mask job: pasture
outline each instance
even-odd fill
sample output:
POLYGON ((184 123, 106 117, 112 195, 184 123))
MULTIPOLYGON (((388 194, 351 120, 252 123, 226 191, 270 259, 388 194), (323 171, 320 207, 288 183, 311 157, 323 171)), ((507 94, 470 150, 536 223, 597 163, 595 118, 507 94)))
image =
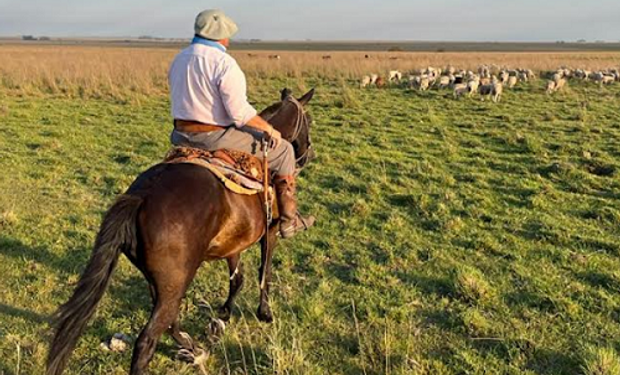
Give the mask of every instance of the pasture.
MULTIPOLYGON (((451 91, 417 91, 400 87, 359 89, 359 78, 364 74, 451 64, 468 69, 484 63, 552 71, 562 65, 602 69, 620 65, 620 53, 477 53, 401 54, 393 61, 386 52, 365 60, 360 53, 329 52, 334 58, 324 61, 321 53, 281 52, 282 60, 270 61, 265 52, 235 53, 248 76, 250 99, 260 110, 278 99, 280 88, 290 87, 297 93, 315 86, 318 91, 309 109, 314 119, 312 134, 318 156, 300 178, 300 208, 319 217, 316 228, 289 241, 282 241, 276 251, 271 298, 275 321, 270 325, 259 323, 254 315, 258 302, 258 247, 244 253, 246 283, 223 339, 212 343, 205 328, 214 311, 226 298, 228 281, 225 262, 205 264, 189 290, 181 312, 182 326, 211 352, 206 367, 212 374, 619 374, 620 365, 620 85, 603 86, 581 81, 552 96, 545 94, 544 80, 537 80, 506 91, 500 104, 476 97, 453 100, 451 91)), ((174 50, 85 47, 4 46, 0 48, 0 308, 0 374, 42 374, 50 336, 48 318, 68 297, 88 259, 103 212, 140 172, 161 160, 169 146, 170 117, 165 76, 174 50)), ((150 301, 143 277, 122 257, 110 287, 70 361, 67 374, 126 374, 132 354, 101 351, 100 343, 119 331, 135 338, 150 313, 150 301)), ((168 336, 160 344, 150 367, 153 374, 196 374, 198 370, 174 359, 176 349, 168 336)))

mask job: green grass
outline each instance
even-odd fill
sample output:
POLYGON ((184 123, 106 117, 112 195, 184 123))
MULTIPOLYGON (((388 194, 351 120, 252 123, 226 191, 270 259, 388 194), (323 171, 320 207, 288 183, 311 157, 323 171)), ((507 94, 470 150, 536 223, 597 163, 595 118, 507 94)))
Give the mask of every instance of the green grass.
MULTIPOLYGON (((618 374, 620 342, 620 88, 582 85, 554 96, 543 95, 542 81, 507 92, 499 105, 475 99, 452 100, 450 92, 413 92, 403 89, 359 90, 354 83, 328 82, 306 77, 303 85, 319 88, 310 109, 315 121, 312 131, 319 157, 300 178, 302 210, 318 215, 319 223, 312 231, 280 244, 275 256, 272 302, 276 322, 268 326, 256 321, 258 248, 252 248, 243 256, 247 281, 223 340, 210 348, 209 371, 220 374, 618 374)), ((0 374, 42 374, 50 331, 46 318, 67 299, 88 258, 102 213, 139 173, 162 158, 168 147, 169 117, 166 97, 137 97, 126 101, 82 100, 51 96, 25 97, 0 91, 0 312, 0 374)), ((101 352, 99 343, 119 331, 135 337, 148 318, 150 306, 146 285, 139 273, 123 258, 105 297, 71 360, 67 374, 126 374, 132 353, 101 352)), ((227 294, 227 268, 223 262, 205 264, 188 292, 181 314, 185 330, 207 346, 205 327, 212 312, 198 306, 204 302, 216 309, 227 294)), ((195 374, 196 369, 174 360, 173 341, 166 336, 160 344, 151 366, 152 374, 195 374)), ((278 88, 299 85, 292 79, 252 82, 251 94, 260 109, 278 98, 278 88)))

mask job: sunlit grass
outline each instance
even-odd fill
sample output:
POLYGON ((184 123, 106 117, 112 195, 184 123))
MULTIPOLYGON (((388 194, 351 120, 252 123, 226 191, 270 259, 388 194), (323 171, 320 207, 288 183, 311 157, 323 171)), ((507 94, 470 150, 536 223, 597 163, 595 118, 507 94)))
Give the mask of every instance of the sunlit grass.
MULTIPOLYGON (((500 105, 474 98, 454 101, 448 91, 419 93, 400 88, 362 90, 345 77, 301 73, 261 75, 250 68, 250 98, 260 109, 278 99, 281 87, 318 88, 310 109, 315 121, 312 130, 318 157, 300 178, 302 210, 319 216, 317 227, 293 240, 282 242, 275 255, 272 301, 276 322, 269 326, 258 322, 254 315, 258 302, 258 248, 253 248, 243 256, 247 281, 223 340, 210 347, 209 371, 215 374, 616 374, 620 331, 620 260, 620 159, 620 88, 574 83, 567 92, 547 97, 541 81, 507 92, 500 105)), ((19 88, 0 85, 0 285, 0 374, 42 374, 50 332, 46 319, 66 299, 85 264, 103 212, 140 172, 159 161, 167 150, 170 121, 163 71, 171 51, 135 52, 152 60, 161 59, 161 68, 147 62, 144 70, 161 72, 152 84, 153 91, 143 90, 146 75, 131 69, 138 90, 131 95, 118 77, 124 63, 137 67, 139 62, 113 49, 108 56, 110 86, 123 94, 75 97, 69 92, 43 92, 24 66, 19 88)), ((71 360, 67 374, 126 374, 131 354, 102 352, 98 344, 118 331, 135 337, 148 319, 150 304, 143 277, 123 258, 104 299, 71 360)), ((204 329, 211 312, 200 303, 216 309, 226 296, 228 280, 224 263, 205 264, 188 292, 181 313, 184 328, 203 345, 209 343, 204 329)), ((164 338, 151 365, 152 374, 195 374, 195 369, 174 360, 175 348, 171 339, 164 338)), ((50 68, 52 77, 79 73, 50 68)))

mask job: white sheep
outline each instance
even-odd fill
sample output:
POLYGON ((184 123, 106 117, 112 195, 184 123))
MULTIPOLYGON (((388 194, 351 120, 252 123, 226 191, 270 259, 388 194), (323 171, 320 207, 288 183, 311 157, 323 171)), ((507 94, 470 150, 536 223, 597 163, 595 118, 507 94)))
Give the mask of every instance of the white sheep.
POLYGON ((471 96, 475 93, 477 93, 480 85, 480 79, 471 79, 467 84, 467 86, 469 90, 469 96, 471 96))
POLYGON ((459 84, 454 87, 453 94, 454 98, 457 99, 463 96, 468 95, 470 91, 468 86, 464 84, 459 84))
POLYGON ((396 70, 393 70, 389 72, 389 77, 388 81, 390 82, 394 82, 399 83, 402 79, 402 74, 400 71, 396 70))
POLYGON ((369 76, 364 76, 361 81, 360 86, 361 88, 365 88, 371 84, 371 77, 369 76))
POLYGON ((444 89, 450 87, 451 81, 451 77, 449 76, 441 76, 439 80, 438 79, 438 84, 437 84, 439 89, 444 89))
POLYGON ((419 86, 419 90, 422 91, 426 91, 430 87, 430 83, 431 83, 428 77, 421 77, 419 86))
POLYGON ((510 76, 508 80, 508 86, 511 90, 512 89, 516 86, 518 79, 516 76, 510 76))
POLYGON ((507 71, 501 71, 499 75, 499 79, 502 85, 507 84, 508 81, 510 76, 509 75, 507 71))
POLYGON ((492 90, 491 94, 493 102, 498 103, 501 99, 501 98, 503 91, 503 84, 499 82, 495 82, 497 83, 492 84, 492 90))
POLYGON ((612 75, 604 75, 601 81, 601 85, 609 85, 614 83, 615 81, 615 77, 612 75))
POLYGON ((561 78, 559 81, 555 82, 555 87, 554 91, 556 91, 556 92, 561 90, 565 88, 563 87, 566 87, 568 83, 566 78, 561 78))

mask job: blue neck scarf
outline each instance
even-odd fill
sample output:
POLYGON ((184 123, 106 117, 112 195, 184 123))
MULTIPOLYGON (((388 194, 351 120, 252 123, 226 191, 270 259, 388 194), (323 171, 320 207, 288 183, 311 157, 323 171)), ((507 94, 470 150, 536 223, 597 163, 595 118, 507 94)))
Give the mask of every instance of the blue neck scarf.
POLYGON ((215 41, 207 39, 197 36, 195 36, 192 41, 191 44, 200 44, 208 46, 219 49, 223 52, 227 51, 226 47, 215 41))

